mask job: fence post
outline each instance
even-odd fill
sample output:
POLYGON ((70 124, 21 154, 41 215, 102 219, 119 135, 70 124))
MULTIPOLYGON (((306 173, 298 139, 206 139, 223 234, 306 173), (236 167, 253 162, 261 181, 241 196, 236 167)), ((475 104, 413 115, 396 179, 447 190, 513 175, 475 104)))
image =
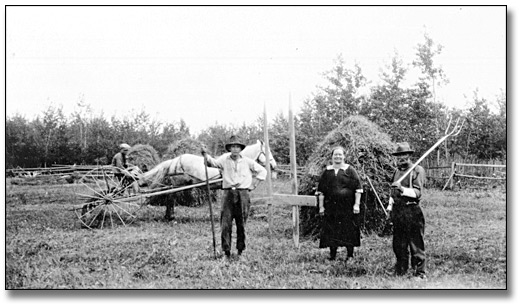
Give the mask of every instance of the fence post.
MULTIPOLYGON (((266 178, 268 193, 268 197, 271 198, 273 194, 272 187, 271 173, 270 164, 268 156, 269 149, 268 128, 267 117, 266 104, 265 102, 264 109, 264 131, 265 151, 267 154, 267 159, 265 163, 265 168, 267 172, 267 180, 266 178)), ((268 199, 267 206, 268 206, 269 222, 269 237, 271 246, 272 246, 273 220, 273 210, 272 199, 268 199)))
POLYGON ((450 188, 453 189, 453 177, 455 173, 455 169, 456 165, 455 162, 452 162, 451 171, 448 179, 444 186, 443 185, 442 191, 444 191, 449 184, 450 186, 450 188))
POLYGON ((452 162, 451 167, 450 184, 450 189, 453 190, 453 184, 454 180, 453 179, 456 169, 456 163, 454 162, 452 162))
MULTIPOLYGON (((293 115, 291 99, 291 95, 289 95, 289 129, 290 151, 290 165, 292 184, 292 194, 297 196, 298 192, 297 171, 296 161, 295 138, 294 120, 293 115)), ((299 206, 293 204, 292 209, 293 235, 294 246, 299 248, 299 206)))

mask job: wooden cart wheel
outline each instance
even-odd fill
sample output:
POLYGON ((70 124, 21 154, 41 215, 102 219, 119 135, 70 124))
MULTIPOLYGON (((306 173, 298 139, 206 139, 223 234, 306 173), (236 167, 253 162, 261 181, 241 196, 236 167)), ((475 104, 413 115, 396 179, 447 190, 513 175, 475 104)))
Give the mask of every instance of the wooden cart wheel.
POLYGON ((109 227, 113 228, 120 225, 127 226, 137 220, 139 211, 144 207, 145 200, 134 187, 132 183, 136 181, 136 177, 128 176, 124 179, 117 179, 113 174, 113 168, 110 166, 103 166, 95 169, 85 174, 79 181, 79 185, 82 189, 77 192, 77 197, 84 200, 83 204, 77 205, 74 211, 82 227, 92 229, 98 228, 101 229, 109 227))

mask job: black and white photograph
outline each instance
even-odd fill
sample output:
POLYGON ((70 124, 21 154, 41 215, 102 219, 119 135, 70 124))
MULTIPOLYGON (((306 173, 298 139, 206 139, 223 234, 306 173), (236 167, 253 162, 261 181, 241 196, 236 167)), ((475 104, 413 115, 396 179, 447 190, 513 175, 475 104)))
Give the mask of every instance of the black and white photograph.
POLYGON ((508 185, 508 116, 515 103, 507 85, 513 85, 510 62, 513 16, 509 5, 303 5, 144 5, 19 5, 5 4, 5 38, 4 207, 5 287, 7 298, 16 301, 16 292, 40 290, 228 290, 261 292, 318 290, 337 291, 374 290, 389 291, 488 290, 493 296, 516 287, 512 280, 512 234, 514 200, 508 185))

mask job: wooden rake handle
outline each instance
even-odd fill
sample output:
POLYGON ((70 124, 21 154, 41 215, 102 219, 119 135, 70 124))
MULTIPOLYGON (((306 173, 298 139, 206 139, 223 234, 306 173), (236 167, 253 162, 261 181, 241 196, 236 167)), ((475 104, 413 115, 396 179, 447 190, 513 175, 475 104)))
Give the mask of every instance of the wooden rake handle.
POLYGON ((454 127, 450 133, 447 133, 448 130, 452 120, 450 117, 450 120, 446 129, 446 134, 438 141, 427 151, 415 162, 413 166, 408 169, 396 182, 400 182, 406 178, 408 174, 410 174, 416 166, 417 166, 437 147, 449 137, 458 135, 462 129, 463 125, 462 123, 458 128, 460 117, 457 121, 454 127))
POLYGON ((206 156, 203 156, 203 161, 205 169, 206 183, 206 187, 208 200, 210 213, 211 226, 212 234, 213 248, 214 252, 214 256, 215 260, 217 258, 216 249, 216 245, 215 232, 213 214, 212 204, 210 190, 208 172, 208 168, 207 163, 206 156))
POLYGON ((372 183, 370 178, 366 174, 366 177, 378 201, 384 212, 387 217, 388 215, 388 213, 385 208, 377 192, 372 183))

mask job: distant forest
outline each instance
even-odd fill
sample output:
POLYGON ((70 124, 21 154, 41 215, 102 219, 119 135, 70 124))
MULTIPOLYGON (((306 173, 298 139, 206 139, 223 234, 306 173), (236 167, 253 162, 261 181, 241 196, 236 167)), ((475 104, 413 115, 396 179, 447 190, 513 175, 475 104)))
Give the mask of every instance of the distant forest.
MULTIPOLYGON (((383 67, 378 84, 368 87, 369 83, 358 65, 347 67, 341 55, 336 60, 332 69, 323 73, 329 85, 318 88, 311 98, 305 100, 301 109, 295 113, 296 153, 298 165, 304 165, 320 141, 346 118, 353 115, 364 116, 376 124, 396 142, 408 141, 420 155, 432 146, 444 134, 450 119, 459 118, 465 122, 462 132, 440 147, 436 156, 446 163, 454 158, 478 160, 505 160, 507 151, 506 94, 500 90, 495 100, 487 100, 479 96, 479 88, 467 101, 467 109, 450 109, 437 99, 436 89, 448 82, 442 68, 434 66, 434 60, 441 50, 426 34, 425 41, 416 46, 418 58, 410 65, 405 64, 397 54, 383 67), (423 71, 415 86, 404 89, 400 85, 411 65, 423 71), (370 87, 369 94, 361 95, 359 90, 370 87)), ((108 119, 101 114, 95 114, 89 104, 79 101, 76 112, 65 116, 61 107, 50 106, 34 119, 28 120, 21 113, 6 117, 5 143, 6 168, 23 167, 47 167, 53 164, 108 164, 121 143, 151 145, 163 159, 171 158, 178 153, 199 153, 198 144, 204 143, 214 155, 224 153, 224 146, 231 134, 240 134, 248 145, 259 139, 263 139, 263 126, 262 113, 256 122, 239 126, 233 123, 213 125, 197 135, 192 134, 185 121, 161 122, 153 119, 144 111, 120 118, 114 116, 108 119)), ((289 164, 288 116, 280 112, 269 124, 270 147, 277 161, 283 164, 289 164)))

